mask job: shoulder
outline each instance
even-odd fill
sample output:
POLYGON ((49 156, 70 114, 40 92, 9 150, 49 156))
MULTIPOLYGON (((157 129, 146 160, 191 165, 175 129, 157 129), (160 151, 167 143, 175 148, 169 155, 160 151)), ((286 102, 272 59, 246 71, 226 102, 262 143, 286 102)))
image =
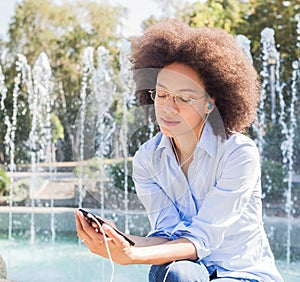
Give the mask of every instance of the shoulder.
POLYGON ((236 133, 231 135, 228 139, 224 141, 223 151, 220 156, 218 166, 217 173, 217 177, 218 181, 222 181, 222 184, 219 183, 222 187, 227 185, 229 181, 239 181, 239 186, 241 182, 250 182, 256 183, 260 175, 260 156, 258 150, 254 141, 248 137, 240 133, 236 133), (223 183, 227 183, 226 185, 223 183))
POLYGON ((239 164, 241 166, 244 164, 248 163, 252 163, 253 166, 260 166, 260 155, 256 145, 254 141, 250 138, 240 133, 235 133, 229 137, 224 143, 224 149, 225 147, 224 154, 225 158, 224 159, 226 162, 239 164))
POLYGON ((251 152, 259 157, 259 153, 257 147, 255 143, 252 139, 245 135, 240 133, 235 133, 229 137, 224 143, 227 153, 227 155, 236 152, 243 152, 243 151, 251 153, 249 152, 251 152))
POLYGON ((137 151, 136 152, 133 159, 134 163, 136 163, 143 160, 145 162, 150 161, 160 145, 162 140, 163 135, 159 132, 153 137, 141 145, 137 151))
POLYGON ((136 154, 140 154, 138 153, 142 152, 144 153, 148 151, 151 152, 152 152, 156 151, 160 144, 161 144, 163 136, 161 132, 158 132, 155 136, 151 138, 141 145, 137 151, 136 154))

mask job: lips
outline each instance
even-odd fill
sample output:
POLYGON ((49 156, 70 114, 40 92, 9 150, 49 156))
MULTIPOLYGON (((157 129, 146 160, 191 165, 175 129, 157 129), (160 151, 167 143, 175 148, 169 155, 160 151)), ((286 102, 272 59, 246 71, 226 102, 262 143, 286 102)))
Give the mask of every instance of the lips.
POLYGON ((169 119, 165 118, 161 118, 161 121, 163 126, 172 127, 177 125, 181 122, 178 121, 176 121, 169 119))

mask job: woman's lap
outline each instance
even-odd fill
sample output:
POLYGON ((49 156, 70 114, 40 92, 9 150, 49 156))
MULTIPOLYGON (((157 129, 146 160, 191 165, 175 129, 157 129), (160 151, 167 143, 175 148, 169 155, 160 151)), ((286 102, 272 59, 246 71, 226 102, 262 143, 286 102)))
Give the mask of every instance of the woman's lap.
POLYGON ((176 282, 174 281, 181 282, 209 282, 209 275, 205 265, 200 262, 196 262, 185 260, 175 261, 171 263, 162 265, 153 265, 150 270, 149 275, 149 282, 176 282))
MULTIPOLYGON (((182 260, 180 261, 175 261, 167 264, 161 265, 152 265, 149 274, 149 282, 209 282, 210 280, 209 273, 205 265, 200 261, 196 261, 182 260)), ((250 282, 255 282, 255 280, 239 278, 234 278, 228 277, 224 278, 219 277, 211 279, 212 281, 221 282, 235 282, 239 281, 250 282)))

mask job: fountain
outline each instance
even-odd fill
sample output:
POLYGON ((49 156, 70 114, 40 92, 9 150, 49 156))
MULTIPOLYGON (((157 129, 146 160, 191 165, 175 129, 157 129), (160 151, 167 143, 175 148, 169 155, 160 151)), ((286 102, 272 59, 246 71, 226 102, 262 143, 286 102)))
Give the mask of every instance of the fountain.
POLYGON ((274 30, 267 28, 262 31, 263 57, 263 69, 261 73, 263 78, 262 87, 263 90, 262 97, 259 109, 260 125, 260 129, 258 133, 258 146, 261 151, 261 155, 264 156, 264 133, 266 129, 265 126, 268 120, 265 114, 266 112, 265 105, 267 89, 269 90, 271 103, 271 115, 269 119, 273 127, 278 122, 281 128, 281 132, 284 136, 281 145, 283 168, 286 168, 287 173, 286 177, 287 181, 286 198, 286 204, 285 209, 287 220, 286 249, 286 259, 288 267, 290 266, 291 258, 291 237, 293 213, 292 189, 294 156, 294 146, 296 122, 295 108, 297 99, 297 93, 296 82, 299 77, 299 70, 298 61, 293 62, 293 68, 291 90, 286 92, 289 94, 289 107, 286 106, 285 98, 283 92, 286 86, 286 83, 281 83, 280 78, 280 55, 275 46, 274 34, 274 30), (276 95, 278 96, 280 107, 279 119, 276 115, 276 95))
MULTIPOLYGON (((84 50, 83 57, 83 70, 82 87, 80 96, 81 100, 80 124, 80 128, 79 130, 80 134, 79 136, 80 140, 79 142, 80 146, 79 151, 79 160, 81 163, 84 159, 84 124, 86 112, 86 100, 87 82, 88 76, 92 73, 94 68, 93 65, 93 51, 94 51, 92 47, 89 47, 84 50)), ((80 209, 82 206, 82 201, 83 187, 82 183, 83 175, 83 167, 84 166, 80 165, 79 178, 79 203, 78 205, 80 209)))
MULTIPOLYGON (((36 194, 39 189, 37 181, 37 176, 38 172, 37 167, 37 162, 41 161, 45 161, 48 165, 49 178, 52 178, 53 162, 52 157, 53 155, 51 151, 52 147, 51 122, 51 103, 52 105, 51 96, 52 90, 51 75, 52 75, 49 61, 45 53, 41 53, 36 62, 32 70, 33 80, 33 84, 32 84, 30 68, 27 75, 29 76, 27 85, 29 94, 28 100, 29 100, 30 111, 32 119, 32 127, 29 135, 29 139, 31 154, 31 171, 32 173, 31 178, 30 193, 32 213, 31 216, 31 242, 33 245, 35 238, 35 220, 34 215, 35 201, 37 198, 36 194)), ((54 243, 55 237, 54 219, 52 215, 51 220, 51 226, 52 240, 54 243)), ((53 200, 51 197, 51 209, 53 209, 53 200)))
POLYGON ((134 91, 133 84, 132 72, 130 70, 131 66, 129 62, 130 50, 130 46, 129 42, 124 42, 121 47, 120 54, 121 75, 120 75, 123 91, 123 119, 122 123, 123 129, 123 140, 122 144, 124 163, 124 176, 125 174, 124 183, 124 201, 125 223, 125 233, 130 233, 129 229, 128 214, 128 180, 127 176, 129 175, 128 168, 128 159, 129 155, 128 150, 128 126, 127 115, 128 109, 132 103, 134 99, 133 95, 134 91))
MULTIPOLYGON (((10 117, 5 108, 7 90, 4 83, 5 78, 0 68, 1 110, 6 113, 5 123, 7 127, 5 142, 10 161, 8 173, 11 178, 10 194, 8 209, 0 206, 0 234, 9 240, 1 239, 2 253, 7 264, 9 278, 25 281, 40 281, 47 271, 47 276, 62 281, 76 281, 87 280, 91 281, 108 280, 111 274, 104 270, 109 268, 109 263, 87 252, 77 240, 73 215, 74 208, 85 207, 95 210, 104 216, 114 219, 122 231, 143 235, 147 233, 149 227, 142 209, 136 198, 130 178, 132 149, 131 139, 145 124, 145 119, 141 118, 134 100, 134 89, 128 56, 130 47, 127 41, 120 45, 120 71, 118 75, 114 75, 111 58, 108 50, 102 46, 95 51, 92 47, 88 47, 83 51, 81 88, 80 95, 81 106, 75 125, 77 132, 74 142, 74 156, 75 164, 70 167, 75 170, 68 172, 68 177, 76 180, 73 189, 76 196, 71 205, 58 205, 54 195, 50 193, 50 208, 39 198, 42 186, 54 179, 61 181, 64 173, 56 170, 57 165, 53 157, 50 124, 52 83, 50 64, 44 52, 40 55, 32 70, 28 65, 24 56, 18 55, 17 70, 13 92, 13 111, 10 117), (18 174, 14 160, 15 135, 17 120, 19 88, 21 84, 26 84, 32 124, 28 142, 31 154, 30 175, 30 206, 24 209, 14 206, 13 191, 14 180, 18 174), (23 230, 20 234, 24 239, 13 237, 14 229, 23 230), (37 181, 41 174, 42 181, 43 185, 37 181), (38 258, 39 269, 36 268, 38 258), (31 276, 36 272, 36 278, 31 276)), ((256 142, 264 160, 265 137, 269 126, 279 125, 284 137, 281 144, 283 165, 287 170, 285 195, 286 199, 285 217, 273 217, 265 214, 266 228, 272 245, 277 246, 277 241, 285 237, 286 262, 280 257, 277 265, 290 282, 299 280, 300 274, 298 268, 299 262, 291 258, 299 248, 295 239, 298 231, 293 214, 294 206, 293 193, 293 149, 296 127, 297 84, 299 80, 299 60, 294 62, 290 90, 288 94, 289 108, 286 101, 287 84, 280 81, 280 55, 276 48, 273 29, 265 29, 262 33, 262 96, 258 111, 259 121, 255 128, 256 142), (270 116, 266 114, 267 105, 271 105, 270 116)), ((146 281, 147 266, 129 266, 125 268, 116 266, 116 282, 120 276, 123 281, 146 281), (124 272, 128 272, 129 278, 122 276, 124 272)), ((251 61, 250 41, 241 35, 238 40, 251 61)), ((149 136, 154 133, 154 123, 148 126, 149 136)))
MULTIPOLYGON (((18 98, 19 88, 22 81, 24 85, 27 81, 27 75, 30 71, 30 68, 25 57, 19 53, 18 58, 16 63, 16 67, 17 75, 14 80, 14 87, 12 97, 13 95, 13 108, 11 120, 9 118, 7 114, 5 117, 5 123, 7 126, 7 131, 4 140, 7 145, 7 151, 10 157, 10 164, 9 169, 10 173, 14 172, 16 168, 15 159, 15 136, 17 123, 18 103, 18 98)), ((14 179, 12 176, 9 191, 9 207, 12 208, 13 202, 13 185, 14 179)), ((11 209, 10 209, 9 216, 9 220, 8 237, 11 241, 12 237, 12 227, 13 217, 11 209)), ((6 90, 5 93, 5 97, 6 97, 6 90)), ((2 101, 4 102, 4 98, 2 101)))
MULTIPOLYGON (((132 76, 128 59, 130 45, 126 41, 121 43, 120 54, 120 72, 118 76, 114 76, 111 61, 110 55, 107 49, 102 46, 97 49, 97 67, 94 68, 93 48, 89 47, 85 49, 85 52, 89 51, 89 63, 83 58, 84 64, 88 64, 89 75, 83 78, 84 87, 84 91, 90 94, 81 96, 82 100, 82 107, 76 123, 77 135, 76 133, 75 144, 80 144, 77 151, 77 145, 74 146, 74 156, 79 168, 80 186, 84 187, 84 192, 81 188, 79 192, 81 199, 83 194, 87 193, 96 200, 97 192, 94 186, 99 186, 99 195, 100 213, 104 216, 104 210, 115 210, 120 214, 124 214, 124 232, 128 234, 130 225, 129 208, 129 191, 131 188, 128 182, 130 156, 129 158, 128 144, 130 115, 132 119, 132 112, 134 101, 134 96, 132 76), (122 184, 114 187, 115 183, 108 184, 106 180, 113 177, 109 173, 112 169, 116 171, 116 179, 122 175, 122 184), (93 175, 90 170, 84 172, 84 167, 97 166, 97 173, 93 175), (108 195, 114 195, 116 204, 109 200, 108 195), (114 159, 112 165, 107 165, 107 159, 114 159), (117 107, 117 113, 112 112, 112 107, 117 107), (121 111, 120 118, 118 111, 121 111)), ((82 199, 78 206, 82 207, 82 199)))

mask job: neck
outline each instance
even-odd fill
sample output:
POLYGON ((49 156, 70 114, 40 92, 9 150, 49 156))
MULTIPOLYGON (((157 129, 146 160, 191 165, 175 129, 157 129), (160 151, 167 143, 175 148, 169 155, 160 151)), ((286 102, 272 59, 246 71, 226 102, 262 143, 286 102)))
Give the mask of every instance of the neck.
POLYGON ((197 130, 195 130, 190 133, 192 134, 186 134, 173 137, 171 141, 173 145, 173 149, 175 154, 176 154, 177 160, 179 164, 184 164, 182 163, 189 161, 187 160, 191 160, 198 142, 202 134, 203 128, 204 128, 204 124, 197 130))

